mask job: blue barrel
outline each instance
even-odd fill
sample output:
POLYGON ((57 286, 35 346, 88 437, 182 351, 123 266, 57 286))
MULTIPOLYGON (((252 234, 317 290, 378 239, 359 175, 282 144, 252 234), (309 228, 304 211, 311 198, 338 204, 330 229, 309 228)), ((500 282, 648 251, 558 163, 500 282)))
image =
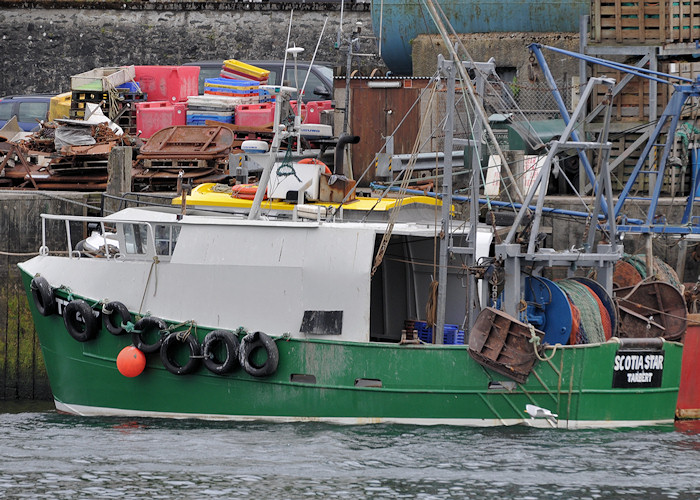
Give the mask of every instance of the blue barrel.
MULTIPOLYGON (((590 0, 435 0, 441 7, 454 29, 458 33, 523 32, 579 32, 579 16, 590 14, 590 0)), ((425 33, 438 33, 428 11, 424 6, 422 0, 384 0, 372 2, 372 21, 375 34, 382 41, 382 57, 388 68, 396 75, 412 75, 411 42, 417 35, 425 33)))

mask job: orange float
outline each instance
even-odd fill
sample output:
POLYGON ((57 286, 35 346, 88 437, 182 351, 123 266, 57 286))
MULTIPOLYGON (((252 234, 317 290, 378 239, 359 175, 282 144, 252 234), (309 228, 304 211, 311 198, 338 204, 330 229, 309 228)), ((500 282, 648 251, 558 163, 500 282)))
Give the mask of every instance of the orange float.
POLYGON ((143 372, 146 364, 146 359, 144 353, 135 347, 133 346, 127 346, 121 350, 117 357, 116 363, 119 371, 123 376, 131 378, 138 376, 143 372))

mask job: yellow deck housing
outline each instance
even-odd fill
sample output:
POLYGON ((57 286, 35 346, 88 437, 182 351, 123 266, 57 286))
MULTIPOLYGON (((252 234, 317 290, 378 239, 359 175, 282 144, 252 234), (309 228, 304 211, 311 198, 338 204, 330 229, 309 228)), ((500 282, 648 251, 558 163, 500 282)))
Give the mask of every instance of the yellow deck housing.
MULTIPOLYGON (((230 188, 223 190, 216 187, 223 185, 212 183, 205 183, 195 187, 186 200, 188 206, 211 207, 239 209, 246 209, 252 206, 252 200, 232 198, 230 188)), ((369 211, 382 212, 390 210, 396 206, 400 199, 394 198, 386 198, 360 197, 342 204, 343 210, 369 211)), ((440 207, 442 204, 441 200, 427 196, 416 195, 403 198, 403 206, 414 204, 422 204, 440 207)), ((292 211, 296 205, 285 201, 269 199, 262 202, 262 210, 292 211)), ((321 202, 307 202, 307 204, 338 208, 341 203, 321 202)), ((172 200, 172 204, 180 206, 182 202, 181 197, 177 197, 172 200)))

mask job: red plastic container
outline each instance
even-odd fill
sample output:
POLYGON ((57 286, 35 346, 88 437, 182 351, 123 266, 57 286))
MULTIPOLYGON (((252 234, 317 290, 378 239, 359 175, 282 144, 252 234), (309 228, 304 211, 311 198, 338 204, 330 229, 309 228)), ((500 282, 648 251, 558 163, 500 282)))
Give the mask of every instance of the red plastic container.
POLYGON ((175 102, 186 101, 188 96, 198 95, 198 83, 200 66, 135 66, 135 81, 139 83, 141 90, 146 93, 149 101, 164 101, 175 102))
POLYGON ((262 103, 260 104, 246 104, 237 106, 234 115, 234 121, 236 125, 255 127, 262 127, 272 124, 274 120, 274 103, 262 103))
POLYGON ((320 124, 321 112, 323 111, 332 109, 332 101, 328 100, 326 101, 314 101, 307 103, 306 107, 307 107, 306 119, 303 123, 316 124, 320 124))
MULTIPOLYGON (((274 122, 274 116, 275 102, 266 103, 243 105, 236 106, 235 117, 235 124, 246 126, 265 126, 274 122)), ((320 123, 318 122, 308 122, 308 104, 302 103, 301 114, 302 123, 320 123)), ((293 99, 290 103, 293 112, 296 113, 297 107, 297 101, 293 99)))
POLYGON ((177 125, 186 125, 186 103, 156 102, 143 102, 141 103, 136 103, 136 119, 137 129, 140 133, 140 137, 145 138, 149 138, 156 132, 164 128, 177 125))

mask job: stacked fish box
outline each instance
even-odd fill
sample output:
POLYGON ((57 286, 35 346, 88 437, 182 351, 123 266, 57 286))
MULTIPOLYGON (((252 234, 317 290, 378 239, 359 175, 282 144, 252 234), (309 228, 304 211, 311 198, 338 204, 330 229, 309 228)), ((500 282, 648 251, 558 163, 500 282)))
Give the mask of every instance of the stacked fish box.
MULTIPOLYGON (((269 71, 234 59, 224 60, 220 75, 222 79, 239 80, 243 80, 252 82, 256 82, 258 86, 268 84, 269 71)), ((274 99, 271 93, 264 89, 257 88, 255 92, 259 95, 259 103, 272 102, 274 99)))
POLYGON ((204 93, 210 95, 218 95, 230 97, 254 97, 259 98, 259 83, 251 80, 235 80, 227 78, 216 78, 212 79, 206 79, 204 93))
POLYGON ((205 95, 199 96, 189 96, 187 103, 187 125, 205 125, 206 120, 210 120, 227 123, 234 123, 234 117, 236 108, 242 105, 251 105, 257 103, 257 95, 243 97, 239 96, 237 97, 205 93, 205 95))
MULTIPOLYGON (((187 125, 204 125, 209 120, 227 123, 238 123, 235 118, 239 108, 246 117, 249 113, 248 107, 256 107, 261 103, 269 103, 273 100, 272 95, 266 90, 258 87, 267 84, 269 71, 232 59, 222 61, 220 78, 205 79, 204 96, 192 96, 188 100, 187 125)), ((247 125, 266 125, 272 122, 272 114, 267 113, 263 120, 245 120, 247 125)))
POLYGON ((238 80, 243 79, 257 82, 260 85, 266 85, 269 77, 269 71, 249 64, 238 61, 234 59, 224 60, 223 63, 222 70, 220 76, 223 78, 238 80))

